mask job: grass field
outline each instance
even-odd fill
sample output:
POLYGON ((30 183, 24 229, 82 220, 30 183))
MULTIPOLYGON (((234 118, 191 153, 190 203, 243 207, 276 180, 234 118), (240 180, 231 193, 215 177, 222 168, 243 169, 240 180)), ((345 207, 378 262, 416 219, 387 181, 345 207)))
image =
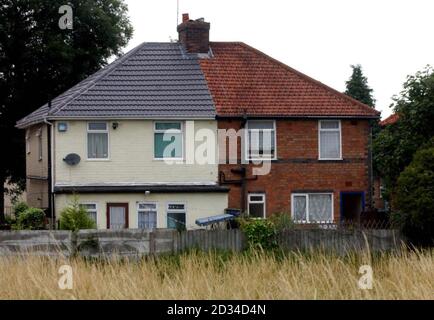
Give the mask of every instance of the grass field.
POLYGON ((188 253, 174 257, 165 257, 138 261, 112 260, 103 262, 35 257, 0 257, 0 299, 7 299, 434 299, 434 250, 413 252, 405 251, 399 253, 378 255, 373 257, 368 254, 349 254, 343 257, 339 257, 317 252, 306 253, 278 254, 266 254, 258 252, 245 254, 203 253, 188 253), (364 264, 372 265, 373 272, 373 290, 362 290, 358 288, 359 267, 364 264), (73 290, 59 290, 59 267, 64 264, 69 264, 73 271, 73 290))

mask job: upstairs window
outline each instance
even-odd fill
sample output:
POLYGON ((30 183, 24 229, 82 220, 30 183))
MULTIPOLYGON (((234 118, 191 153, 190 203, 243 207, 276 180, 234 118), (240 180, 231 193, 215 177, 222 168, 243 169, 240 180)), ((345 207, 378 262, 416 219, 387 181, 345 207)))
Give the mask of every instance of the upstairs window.
POLYGON ((247 152, 247 160, 264 159, 276 159, 276 146, 275 137, 276 139, 275 121, 269 120, 251 120, 247 122, 247 139, 246 143, 247 147, 246 154, 247 152))
POLYGON ((319 123, 319 160, 338 160, 342 159, 341 144, 341 122, 338 120, 320 120, 319 123))
POLYGON ((26 145, 26 153, 29 154, 30 154, 30 140, 29 129, 27 129, 26 136, 25 135, 26 145))
POLYGON ((139 203, 138 206, 138 228, 143 229, 153 229, 157 228, 157 204, 155 203, 147 203, 143 202, 145 203, 139 203))
POLYGON ((95 203, 83 203, 79 205, 81 206, 80 207, 85 209, 87 211, 88 215, 93 222, 94 220, 95 226, 97 223, 97 204, 95 203))
POLYGON ((39 129, 36 135, 38 139, 38 160, 41 161, 43 157, 43 150, 42 133, 42 129, 39 129))
POLYGON ((154 122, 154 159, 183 159, 183 127, 182 122, 154 122))
POLYGON ((88 155, 88 159, 108 159, 109 145, 108 141, 109 137, 108 126, 106 122, 89 122, 87 129, 87 139, 88 155))

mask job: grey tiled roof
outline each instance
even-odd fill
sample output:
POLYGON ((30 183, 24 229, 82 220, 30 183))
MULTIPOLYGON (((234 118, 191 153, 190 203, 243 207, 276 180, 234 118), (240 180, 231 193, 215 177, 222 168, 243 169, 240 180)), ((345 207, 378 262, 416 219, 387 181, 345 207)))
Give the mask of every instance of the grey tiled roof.
POLYGON ((96 118, 100 117, 115 118, 206 118, 213 119, 215 115, 215 109, 206 81, 199 64, 197 56, 188 54, 180 43, 143 43, 123 56, 52 100, 51 108, 46 104, 16 123, 18 127, 24 127, 40 122, 45 119, 68 118, 96 118))

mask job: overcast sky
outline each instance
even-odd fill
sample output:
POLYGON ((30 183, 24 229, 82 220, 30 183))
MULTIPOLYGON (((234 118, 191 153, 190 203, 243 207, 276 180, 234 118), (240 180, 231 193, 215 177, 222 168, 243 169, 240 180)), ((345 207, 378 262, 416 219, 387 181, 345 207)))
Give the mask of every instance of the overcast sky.
MULTIPOLYGON (((179 14, 189 12, 191 19, 204 17, 206 21, 211 23, 210 41, 242 41, 302 72, 340 91, 345 91, 345 82, 351 74, 350 64, 361 64, 377 101, 377 109, 381 111, 383 118, 391 114, 392 95, 400 93, 406 76, 424 68, 428 64, 434 65, 434 0, 269 0, 265 1, 253 0, 179 0, 179 14)), ((177 38, 177 0, 125 0, 128 5, 130 17, 135 30, 133 37, 125 51, 129 50, 144 41, 169 41, 177 38)))

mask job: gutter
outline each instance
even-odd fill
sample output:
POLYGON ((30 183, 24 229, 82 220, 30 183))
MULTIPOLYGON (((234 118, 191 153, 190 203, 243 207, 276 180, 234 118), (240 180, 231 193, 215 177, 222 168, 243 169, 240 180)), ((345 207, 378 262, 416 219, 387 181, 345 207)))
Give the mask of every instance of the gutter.
POLYGON ((217 115, 215 120, 236 119, 244 119, 246 116, 250 119, 299 119, 303 120, 304 119, 338 119, 357 120, 361 120, 380 119, 381 117, 380 115, 372 116, 361 116, 353 115, 355 116, 347 115, 349 116, 341 115, 328 115, 324 116, 320 115, 272 115, 263 114, 265 115, 253 114, 245 115, 239 114, 239 115, 236 114, 232 115, 217 115))

